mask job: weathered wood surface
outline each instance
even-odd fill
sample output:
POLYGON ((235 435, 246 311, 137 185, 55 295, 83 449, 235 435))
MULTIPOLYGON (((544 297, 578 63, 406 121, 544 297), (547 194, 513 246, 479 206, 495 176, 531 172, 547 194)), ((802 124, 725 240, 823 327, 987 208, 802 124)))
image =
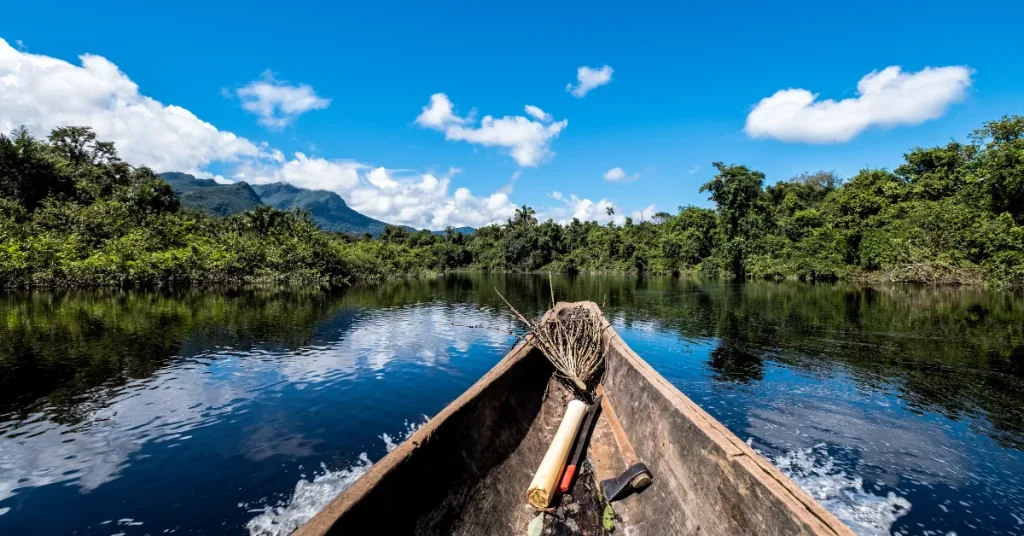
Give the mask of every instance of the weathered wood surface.
POLYGON ((607 348, 604 389, 639 457, 653 472, 653 484, 642 493, 622 502, 628 534, 647 535, 696 534, 732 535, 794 535, 799 534, 852 536, 852 531, 809 496, 779 470, 673 386, 630 349, 610 326, 605 332, 607 348))
MULTIPOLYGON (((524 342, 516 347, 484 377, 377 464, 298 531, 301 536, 332 534, 467 534, 522 535, 536 513, 526 502, 525 491, 562 417, 568 395, 551 380, 552 367, 538 350, 524 342)), ((616 532, 632 536, 692 534, 729 535, 752 534, 851 536, 852 532, 772 465, 665 380, 629 348, 609 325, 604 333, 607 350, 604 389, 639 457, 650 467, 655 481, 646 491, 614 504, 622 519, 616 532)), ((599 416, 587 455, 597 478, 608 478, 625 468, 605 418, 599 416)), ((559 303, 555 311, 574 304, 559 303)))

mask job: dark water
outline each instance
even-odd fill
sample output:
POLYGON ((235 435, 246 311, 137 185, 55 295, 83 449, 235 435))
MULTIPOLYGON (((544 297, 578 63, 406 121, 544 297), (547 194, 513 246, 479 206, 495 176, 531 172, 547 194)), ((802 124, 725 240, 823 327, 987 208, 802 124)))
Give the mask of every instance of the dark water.
MULTIPOLYGON (((496 286, 526 312, 538 314, 547 304, 547 279, 542 277, 454 276, 443 279, 391 283, 328 293, 276 290, 237 292, 35 294, 0 296, 0 534, 286 533, 350 483, 393 445, 466 389, 504 355, 514 339, 503 332, 455 325, 514 326, 492 288, 496 286)), ((981 291, 753 283, 742 286, 668 279, 580 278, 555 280, 558 297, 606 302, 608 315, 627 342, 665 376, 862 534, 1024 534, 1024 297, 981 291)))

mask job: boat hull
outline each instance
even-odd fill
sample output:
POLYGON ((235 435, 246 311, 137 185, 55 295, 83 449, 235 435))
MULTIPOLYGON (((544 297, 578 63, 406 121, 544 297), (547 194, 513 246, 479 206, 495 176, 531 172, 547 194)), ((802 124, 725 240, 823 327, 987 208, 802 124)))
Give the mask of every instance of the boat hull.
MULTIPOLYGON (((455 534, 522 535, 538 513, 526 503, 525 492, 560 420, 570 394, 552 379, 553 367, 539 351, 524 340, 483 377, 297 531, 302 536, 333 534, 455 534)), ((645 535, 710 534, 719 535, 764 534, 853 535, 850 530, 756 452, 674 387, 632 351, 605 321, 605 374, 601 384, 637 454, 652 471, 654 482, 648 489, 614 504, 617 534, 645 535)), ((625 468, 605 415, 598 418, 588 451, 589 479, 608 478, 625 468)), ((601 508, 577 513, 580 519, 569 524, 579 533, 600 534, 601 508)), ((559 303, 553 312, 576 304, 559 303)), ((595 303, 580 302, 598 311, 595 303)))

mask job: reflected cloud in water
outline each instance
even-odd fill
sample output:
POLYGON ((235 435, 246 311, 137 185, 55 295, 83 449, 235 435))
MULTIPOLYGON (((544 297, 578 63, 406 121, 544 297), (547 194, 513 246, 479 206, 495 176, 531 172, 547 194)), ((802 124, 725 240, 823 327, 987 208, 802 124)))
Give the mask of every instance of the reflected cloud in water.
MULTIPOLYGON (((168 449, 183 446, 197 430, 235 419, 247 421, 253 417, 239 416, 257 397, 274 399, 288 389, 326 382, 340 388, 353 377, 384 371, 393 363, 416 367, 447 366, 454 355, 465 354, 473 348, 491 347, 500 355, 513 339, 498 331, 460 327, 452 323, 498 325, 504 320, 467 306, 450 307, 427 305, 414 307, 366 311, 344 310, 324 323, 307 346, 292 349, 275 345, 256 345, 241 351, 223 347, 218 353, 179 357, 170 366, 146 378, 128 382, 114 390, 102 389, 106 401, 73 425, 59 424, 48 419, 46 411, 33 412, 25 418, 1 424, 0 435, 0 501, 13 497, 19 490, 64 483, 86 494, 115 479, 147 445, 168 449)), ((237 431, 245 436, 220 442, 220 448, 236 449, 255 462, 275 456, 298 458, 312 455, 319 441, 291 428, 286 415, 262 419, 237 431)))

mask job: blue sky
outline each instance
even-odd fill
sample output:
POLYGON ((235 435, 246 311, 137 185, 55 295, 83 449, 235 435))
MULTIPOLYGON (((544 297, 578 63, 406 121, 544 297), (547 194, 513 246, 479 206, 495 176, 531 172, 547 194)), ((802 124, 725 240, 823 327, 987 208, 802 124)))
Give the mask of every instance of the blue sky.
POLYGON ((710 177, 713 160, 745 164, 765 172, 770 183, 806 171, 832 169, 847 177, 866 166, 894 167, 908 148, 959 139, 986 120, 1024 111, 1024 61, 1020 41, 1004 24, 1024 15, 1020 2, 952 2, 768 3, 518 3, 499 6, 453 3, 332 6, 301 2, 192 3, 152 4, 107 2, 101 7, 58 1, 44 4, 25 2, 5 6, 0 35, 10 49, 0 66, 0 126, 23 124, 42 131, 59 119, 93 122, 101 136, 116 139, 140 165, 174 165, 232 180, 284 180, 337 190, 353 206, 381 219, 424 226, 482 223, 491 214, 505 215, 508 204, 528 204, 557 219, 576 213, 597 214, 602 200, 624 215, 651 206, 673 212, 678 205, 707 203, 698 187, 710 177), (900 66, 906 83, 869 104, 778 118, 774 107, 753 131, 746 122, 758 103, 782 90, 803 88, 821 100, 857 99, 859 79, 892 66, 900 66), (117 126, 126 113, 111 101, 136 103, 156 100, 158 113, 172 113, 166 106, 182 107, 226 136, 232 134, 258 148, 226 148, 223 136, 202 147, 193 135, 138 118, 117 126), (517 160, 507 147, 483 145, 482 117, 519 116, 543 129, 564 120, 568 122, 540 145, 534 161, 517 160), (271 89, 289 88, 315 106, 301 113, 278 115, 274 129, 244 105, 240 90, 263 81, 271 89), (580 67, 602 68, 612 68, 611 80, 578 98, 566 91, 580 67), (453 119, 430 126, 416 120, 437 92, 454 105, 453 119), (79 80, 83 53, 101 57, 121 71, 119 76, 96 67, 86 83, 79 80), (936 72, 919 86, 912 77, 927 67, 963 69, 936 72), (528 104, 553 116, 545 124, 523 111, 528 104), (630 181, 610 182, 603 177, 617 166, 630 181), (49 70, 48 57, 69 63, 74 69, 49 70), (552 192, 578 196, 574 206, 551 197, 552 192), (383 181, 370 181, 370 171, 384 167, 383 181), (470 141, 448 140, 461 127, 470 141), (180 156, 170 159, 156 154, 163 148, 180 156), (137 95, 123 86, 126 80, 137 85, 137 95))

